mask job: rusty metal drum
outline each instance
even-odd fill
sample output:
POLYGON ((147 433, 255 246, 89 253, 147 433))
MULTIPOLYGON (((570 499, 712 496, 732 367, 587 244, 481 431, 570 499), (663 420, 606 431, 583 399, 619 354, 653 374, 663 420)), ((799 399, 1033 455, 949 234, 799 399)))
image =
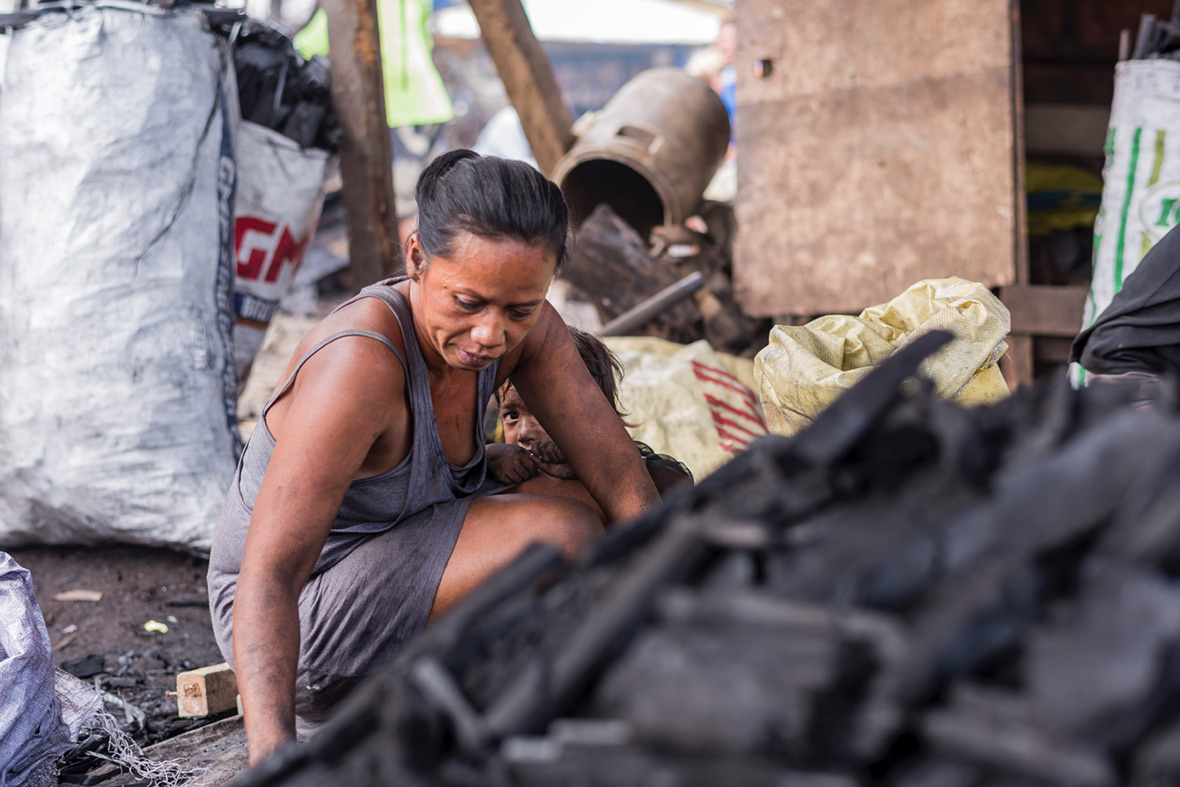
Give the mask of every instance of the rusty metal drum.
POLYGON ((654 226, 680 224, 695 211, 708 184, 725 157, 730 133, 728 117, 723 103, 706 82, 675 68, 655 68, 640 73, 619 89, 557 165, 552 177, 562 190, 577 222, 583 219, 604 202, 645 237, 654 226))

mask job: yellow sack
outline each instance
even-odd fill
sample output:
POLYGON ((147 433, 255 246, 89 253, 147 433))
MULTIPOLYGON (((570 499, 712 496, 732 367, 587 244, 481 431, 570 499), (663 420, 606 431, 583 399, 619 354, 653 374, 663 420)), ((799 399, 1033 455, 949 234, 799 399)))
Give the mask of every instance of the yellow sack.
POLYGON ((620 406, 628 413, 626 420, 637 425, 628 429, 632 437, 647 444, 656 452, 667 454, 687 465, 697 482, 746 448, 751 440, 767 433, 765 421, 755 387, 752 360, 717 352, 704 340, 685 345, 651 337, 609 337, 603 339, 623 364, 625 372, 619 387, 620 406))
POLYGON ((990 290, 981 284, 954 277, 918 282, 892 301, 866 309, 858 316, 826 315, 803 326, 774 326, 767 345, 754 359, 754 373, 769 431, 787 436, 796 433, 888 356, 920 335, 935 329, 950 330, 957 338, 923 363, 920 373, 934 381, 938 396, 969 406, 998 401, 1008 395, 1008 389, 997 364, 1007 347, 1004 340, 1010 329, 1009 311, 990 290))

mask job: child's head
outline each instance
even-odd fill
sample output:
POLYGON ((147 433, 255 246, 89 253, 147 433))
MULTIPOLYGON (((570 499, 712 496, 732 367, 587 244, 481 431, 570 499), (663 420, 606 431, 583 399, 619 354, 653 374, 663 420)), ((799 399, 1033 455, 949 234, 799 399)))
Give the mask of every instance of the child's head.
MULTIPOLYGON (((592 334, 570 326, 569 330, 580 355, 589 372, 621 419, 624 415, 620 410, 617 398, 617 378, 621 377, 623 369, 618 359, 600 339, 592 334)), ((528 408, 510 382, 506 382, 496 393, 504 430, 504 442, 511 445, 518 445, 531 452, 535 444, 552 441, 528 408)), ((559 463, 543 463, 542 471, 559 478, 575 478, 573 472, 563 461, 559 463)))
POLYGON ((623 368, 620 361, 601 339, 592 334, 572 326, 568 326, 572 339, 586 367, 620 418, 625 417, 619 408, 617 382, 623 376, 623 368))

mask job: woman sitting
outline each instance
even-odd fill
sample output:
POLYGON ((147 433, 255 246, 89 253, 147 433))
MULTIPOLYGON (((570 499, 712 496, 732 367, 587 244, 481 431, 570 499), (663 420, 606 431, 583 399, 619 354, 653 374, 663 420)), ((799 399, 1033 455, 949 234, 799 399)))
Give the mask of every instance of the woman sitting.
POLYGON ((406 640, 537 540, 553 544, 570 557, 601 532, 602 523, 592 507, 567 497, 521 494, 487 495, 498 486, 487 478, 480 419, 493 392, 510 379, 610 522, 634 517, 657 499, 657 491, 623 425, 583 364, 563 322, 544 297, 567 248, 568 212, 559 189, 529 165, 459 150, 442 155, 425 169, 416 188, 420 224, 405 246, 406 276, 372 285, 324 319, 301 342, 242 456, 215 535, 209 570, 210 605, 219 646, 238 677, 252 764, 297 735, 312 732, 353 686, 387 662, 406 640))

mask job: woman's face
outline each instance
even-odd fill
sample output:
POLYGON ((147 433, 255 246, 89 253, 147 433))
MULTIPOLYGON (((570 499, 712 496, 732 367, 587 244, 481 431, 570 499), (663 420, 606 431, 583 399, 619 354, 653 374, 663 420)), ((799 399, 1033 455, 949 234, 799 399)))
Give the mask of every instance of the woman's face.
POLYGON ((415 324, 425 351, 440 357, 447 366, 470 371, 482 371, 517 346, 536 322, 556 267, 555 251, 546 244, 530 245, 512 240, 492 240, 461 231, 456 236, 450 257, 436 256, 429 259, 423 273, 413 260, 425 258, 416 236, 411 237, 408 248, 410 273, 420 273, 411 290, 415 309, 415 324))

